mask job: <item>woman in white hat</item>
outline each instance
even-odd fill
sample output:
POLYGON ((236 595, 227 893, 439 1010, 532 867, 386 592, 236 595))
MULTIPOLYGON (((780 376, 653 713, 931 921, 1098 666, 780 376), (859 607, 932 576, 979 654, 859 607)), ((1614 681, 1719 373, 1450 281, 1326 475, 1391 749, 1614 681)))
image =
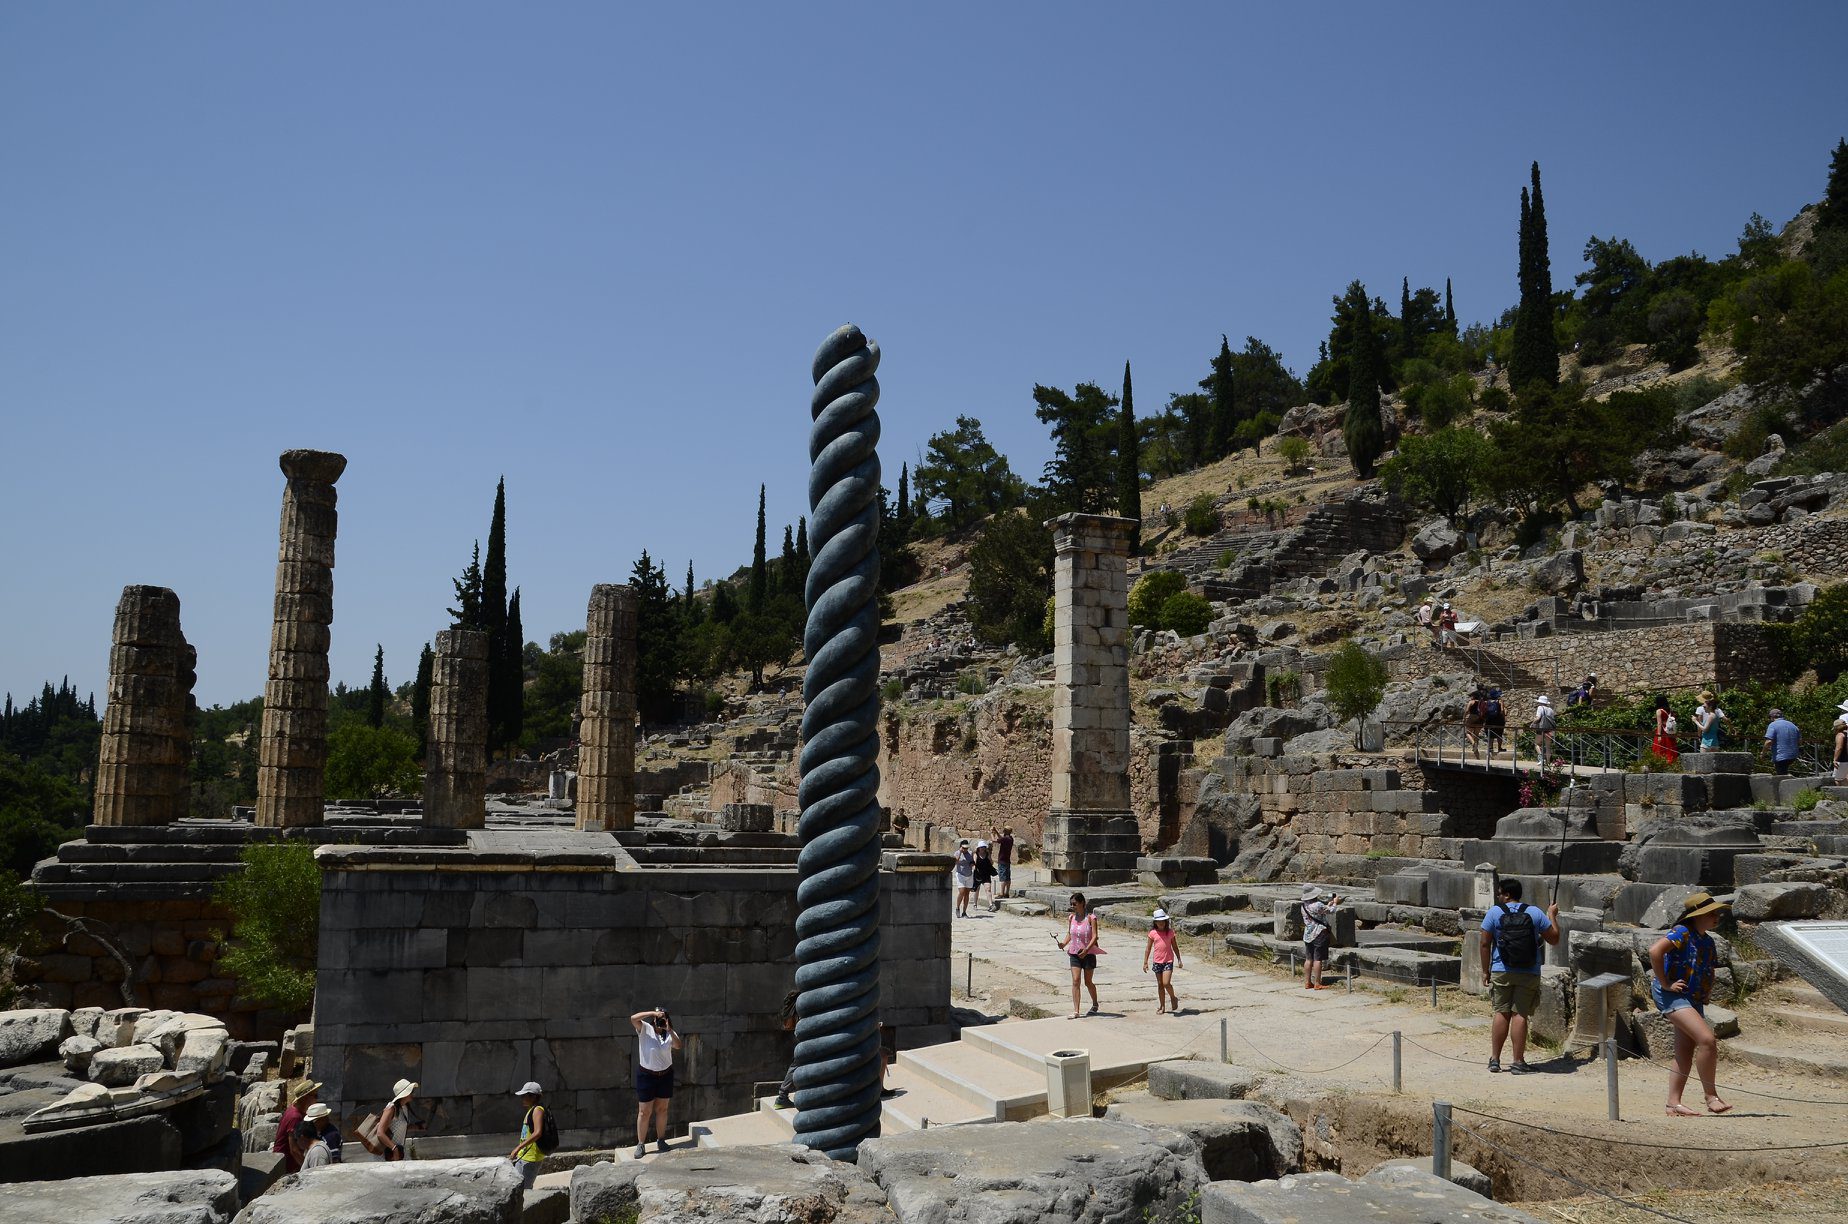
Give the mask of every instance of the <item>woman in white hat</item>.
POLYGON ((1302 886, 1301 905, 1305 951, 1305 989, 1323 990, 1322 978, 1331 942, 1332 912, 1341 899, 1332 892, 1325 897, 1318 885, 1306 883, 1302 886))
POLYGON ((1532 724, 1538 763, 1544 767, 1552 750, 1554 735, 1557 724, 1557 715, 1548 696, 1543 693, 1538 697, 1536 709, 1532 724))
POLYGON ((1833 774, 1834 782, 1838 785, 1848 784, 1848 699, 1837 706, 1842 716, 1837 718, 1832 725, 1833 750, 1832 754, 1833 774))
POLYGON ((407 1108, 419 1085, 407 1079, 400 1079, 395 1083, 392 1098, 381 1114, 377 1123, 375 1136, 379 1153, 387 1162, 406 1159, 405 1143, 410 1123, 407 1108))
POLYGON ((1152 925, 1145 945, 1143 971, 1148 972, 1152 965, 1158 990, 1158 1014, 1178 1014, 1178 999, 1171 985, 1172 972, 1181 966, 1181 958, 1170 918, 1165 909, 1156 908, 1152 916, 1152 925))

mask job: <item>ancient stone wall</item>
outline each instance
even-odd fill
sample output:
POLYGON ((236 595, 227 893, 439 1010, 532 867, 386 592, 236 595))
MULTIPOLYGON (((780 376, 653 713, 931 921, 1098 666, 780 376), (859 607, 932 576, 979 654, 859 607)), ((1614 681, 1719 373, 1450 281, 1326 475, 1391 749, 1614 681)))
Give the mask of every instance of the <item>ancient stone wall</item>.
POLYGON ((104 714, 94 797, 93 824, 120 826, 144 826, 170 823, 188 814, 189 767, 196 654, 181 632, 179 599, 172 590, 151 586, 125 586, 114 619, 107 706, 104 714))
POLYGON ((283 500, 268 683, 265 688, 260 738, 256 824, 269 827, 295 827, 321 824, 324 806, 330 633, 333 611, 333 570, 337 516, 335 483, 347 464, 343 455, 309 450, 284 451, 279 462, 287 481, 283 500))
POLYGON ((1785 560, 1800 572, 1835 581, 1848 571, 1848 519, 1808 520, 1765 528, 1759 537, 1760 550, 1781 552, 1785 560))
POLYGON ((488 638, 484 631, 448 630, 437 633, 430 696, 430 724, 424 790, 424 822, 427 827, 474 829, 485 828, 485 799, 487 726, 488 638))
MULTIPOLYGON (((326 1084, 321 1094, 346 1126, 383 1102, 400 1076, 418 1081, 436 1131, 452 1134, 514 1133, 520 1108, 509 1092, 528 1079, 540 1081, 570 1143, 594 1147, 634 1142, 632 1012, 665 1006, 687 1043, 676 1059, 675 1126, 750 1109, 753 1083, 780 1081, 792 1049, 776 1014, 794 979, 795 869, 639 868, 619 847, 598 851, 495 855, 491 868, 454 852, 439 857, 410 851, 325 849, 316 1022, 316 1075, 326 1084)), ((888 855, 881 877, 882 1017, 896 1028, 901 1047, 949 1039, 950 941, 945 858, 888 855)))
POLYGON ((581 830, 609 831, 633 829, 635 814, 635 761, 637 593, 631 586, 602 584, 593 588, 588 607, 579 736, 577 826, 581 830))

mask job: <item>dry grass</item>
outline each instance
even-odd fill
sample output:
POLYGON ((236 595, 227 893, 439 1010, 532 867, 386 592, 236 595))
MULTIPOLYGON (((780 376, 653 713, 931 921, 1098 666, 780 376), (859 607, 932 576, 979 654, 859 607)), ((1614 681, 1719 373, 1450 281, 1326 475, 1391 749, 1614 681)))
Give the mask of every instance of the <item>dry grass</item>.
MULTIPOLYGON (((1698 1224, 1848 1219, 1848 1179, 1837 1178, 1816 1182, 1788 1182, 1710 1190, 1683 1190, 1640 1193, 1623 1196, 1636 1203, 1698 1224)), ((1588 1196, 1570 1199, 1516 1204, 1519 1208, 1539 1218, 1569 1224, 1632 1224, 1661 1217, 1614 1203, 1604 1197, 1588 1196)))

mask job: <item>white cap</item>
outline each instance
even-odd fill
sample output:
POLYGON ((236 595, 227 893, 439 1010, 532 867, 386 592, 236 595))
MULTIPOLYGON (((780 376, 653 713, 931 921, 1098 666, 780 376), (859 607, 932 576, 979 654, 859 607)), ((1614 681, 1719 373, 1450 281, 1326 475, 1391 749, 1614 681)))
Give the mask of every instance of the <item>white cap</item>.
POLYGON ((1537 700, 1539 705, 1551 706, 1550 698, 1546 695, 1542 693, 1537 700))
POLYGON ((520 1088, 514 1095, 519 1096, 525 1096, 530 1095, 537 1096, 542 1095, 543 1090, 540 1085, 536 1082, 529 1081, 520 1088))

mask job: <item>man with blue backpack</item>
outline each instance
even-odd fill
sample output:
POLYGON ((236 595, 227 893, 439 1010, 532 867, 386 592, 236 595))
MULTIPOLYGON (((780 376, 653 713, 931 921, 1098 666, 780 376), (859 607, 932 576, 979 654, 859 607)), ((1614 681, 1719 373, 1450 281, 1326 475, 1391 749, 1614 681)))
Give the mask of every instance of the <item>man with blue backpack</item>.
POLYGON ((1487 1064, 1490 1072, 1502 1071, 1500 1057, 1504 1043, 1512 1036, 1511 1073, 1522 1074, 1532 1070, 1524 1059, 1529 1020, 1539 1003, 1543 945, 1559 943, 1558 910, 1556 901, 1544 910, 1522 903, 1522 882, 1513 878, 1500 880, 1496 890, 1496 905, 1488 910, 1481 924, 1481 962, 1484 980, 1488 983, 1493 1014, 1492 1055, 1487 1064))

